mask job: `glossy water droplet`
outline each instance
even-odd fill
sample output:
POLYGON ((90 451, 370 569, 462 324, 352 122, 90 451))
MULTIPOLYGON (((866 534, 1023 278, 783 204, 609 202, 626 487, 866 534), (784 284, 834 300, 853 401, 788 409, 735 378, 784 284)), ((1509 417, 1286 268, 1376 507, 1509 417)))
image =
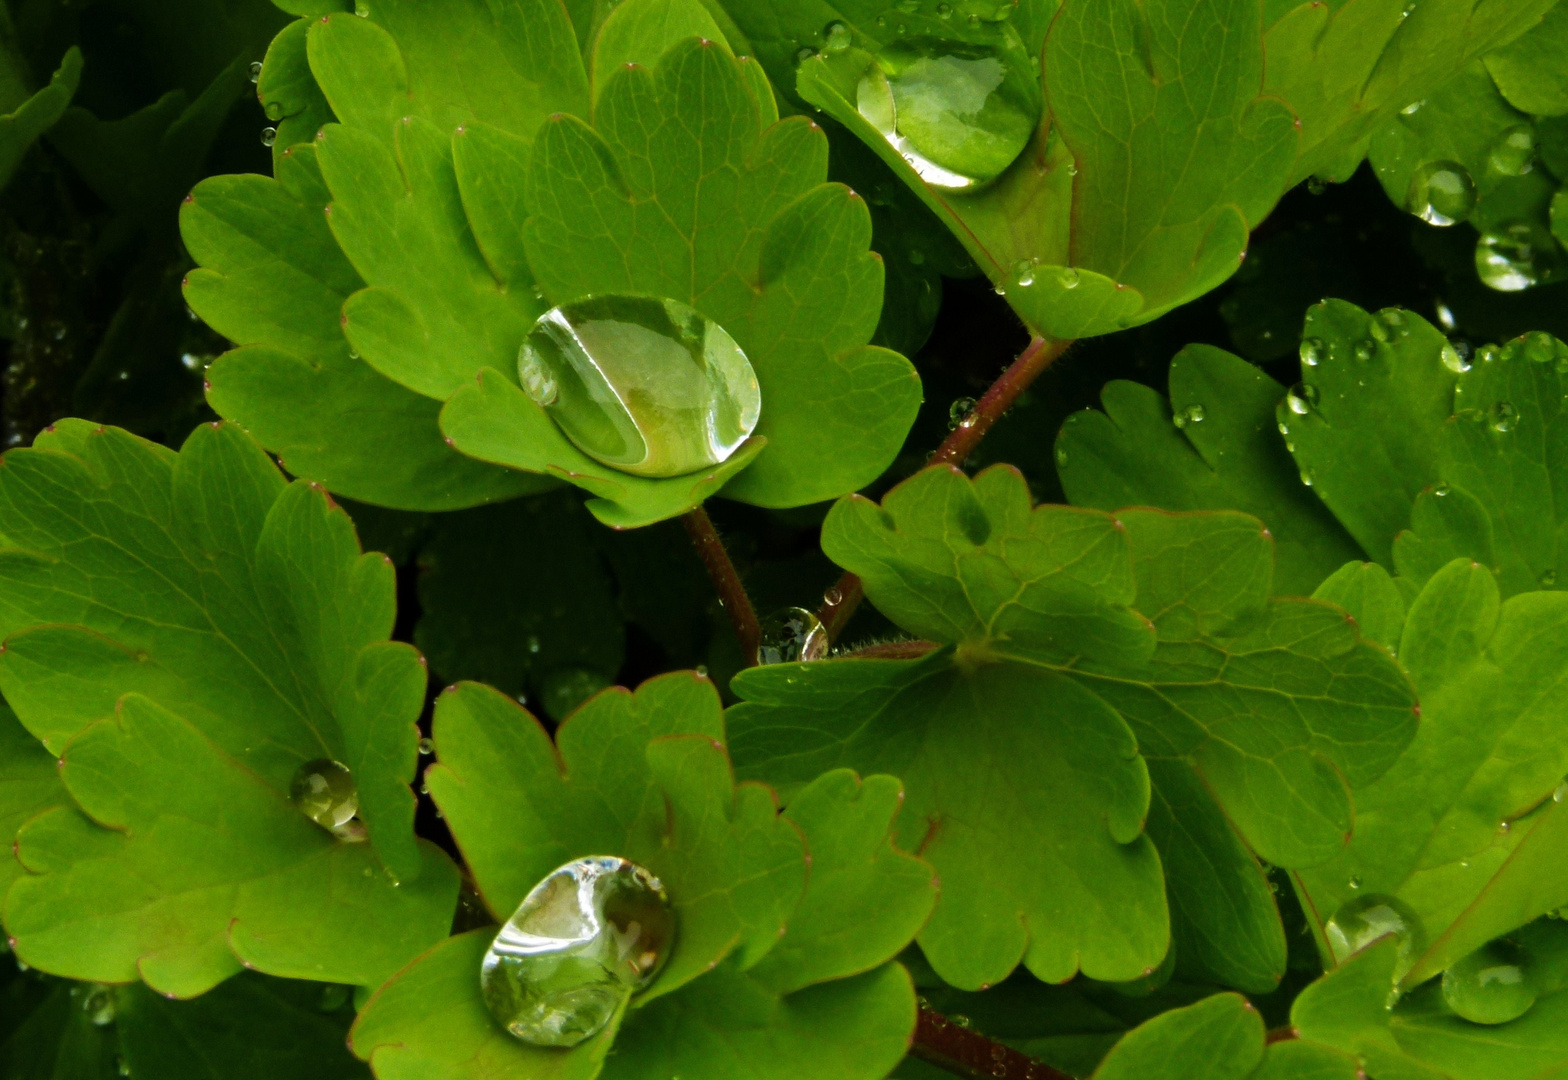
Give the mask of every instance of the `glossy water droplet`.
POLYGON ((432 739, 428 737, 421 737, 418 742, 418 750, 420 754, 428 756, 434 754, 435 750, 435 745, 432 739))
POLYGON ((260 137, 261 142, 264 147, 271 147, 275 145, 277 138, 277 131, 275 127, 268 126, 262 129, 260 137))
POLYGON ((1506 292, 1521 291, 1555 278, 1562 269, 1562 256, 1555 240, 1545 228, 1537 224, 1525 222, 1485 231, 1478 240, 1475 257, 1477 271, 1483 282, 1493 289, 1506 292))
POLYGON ((830 646, 827 631, 815 614, 802 608, 790 607, 765 619, 761 623, 762 634, 759 649, 759 664, 769 664, 816 661, 826 656, 830 646))
POLYGON ((797 65, 802 64, 818 55, 817 49, 807 46, 799 49, 795 56, 795 62, 797 65))
POLYGON ((1320 338, 1310 337, 1303 340, 1299 349, 1299 353, 1302 364, 1309 367, 1316 367, 1329 357, 1329 348, 1320 338))
POLYGON ((548 412, 568 438, 589 457, 619 470, 641 476, 668 477, 692 472, 727 460, 752 433, 760 416, 761 400, 756 375, 747 357, 724 329, 683 303, 646 297, 605 295, 587 298, 551 309, 536 322, 519 351, 519 375, 524 391, 548 412))
POLYGON ((347 824, 358 811, 358 799, 357 790, 350 770, 344 765, 331 759, 321 758, 302 764, 294 775, 290 787, 290 797, 295 806, 309 818, 325 828, 335 830, 347 824))
POLYGON ((527 636, 525 644, 528 652, 536 655, 542 650, 542 643, 540 637, 536 634, 531 634, 527 636))
POLYGON ((1553 801, 1556 803, 1563 803, 1568 797, 1568 780, 1563 781, 1553 792, 1553 801))
POLYGON ((824 594, 824 603, 828 606, 836 606, 842 603, 844 599, 842 592, 836 585, 826 590, 824 594))
POLYGON ((1376 356, 1377 348, 1377 342, 1369 338, 1360 341, 1356 344, 1353 351, 1355 357, 1358 361, 1365 362, 1371 361, 1376 356))
POLYGON ((1472 350, 1468 343, 1462 342, 1454 343, 1448 342, 1443 345, 1441 352, 1441 360, 1444 367, 1455 374, 1462 374, 1471 370, 1473 365, 1471 360, 1472 350))
POLYGON ((853 43, 853 34, 847 24, 841 21, 836 21, 829 24, 824 31, 824 42, 823 51, 830 54, 840 53, 848 49, 853 43))
POLYGON ((1357 875, 1352 875, 1348 881, 1348 887, 1353 890, 1356 890, 1360 888, 1362 884, 1362 879, 1357 875))
POLYGON ((1304 416, 1312 412, 1319 400, 1319 393, 1314 385, 1307 383, 1298 383, 1288 391, 1286 400, 1289 410, 1295 414, 1304 416))
POLYGON ((1426 103, 1426 99, 1420 99, 1407 105, 1400 110, 1401 115, 1410 116, 1416 114, 1426 103))
POLYGON ((1082 277, 1076 269, 1069 267, 1062 267, 1056 273, 1056 278, 1061 287, 1068 290, 1077 289, 1082 277))
POLYGON ((1013 279, 1019 286, 1026 287, 1033 285, 1035 279, 1034 264, 1030 259, 1021 259, 1013 266, 1013 279))
POLYGON ((541 705, 549 716, 557 720, 563 720, 591 697, 608 687, 611 681, 598 672, 583 668, 572 667, 553 671, 543 680, 540 697, 541 705))
POLYGON ((1517 408, 1509 401, 1500 401, 1492 404, 1487 411, 1487 417, 1489 425, 1493 431, 1500 433, 1506 433, 1515 429, 1519 415, 1517 408))
POLYGON ((976 399, 969 397, 962 397, 957 399, 951 404, 949 412, 949 429, 953 430, 961 426, 972 426, 972 419, 966 424, 977 404, 976 399))
POLYGON ((1206 411, 1202 405, 1194 404, 1173 412, 1173 424, 1179 429, 1185 429, 1188 425, 1202 422, 1206 416, 1206 411))
POLYGON ((251 63, 249 70, 251 83, 255 84, 259 82, 263 69, 263 61, 255 61, 251 63))
POLYGON ((282 103, 277 101, 267 103, 264 107, 264 113, 267 119, 275 122, 281 120, 284 114, 284 107, 282 103))
POLYGON ((1305 468, 1300 471, 1300 479, 1303 485, 1309 487, 1315 486, 1316 478, 1315 470, 1310 468, 1305 468))
POLYGON ((1451 308, 1445 302, 1439 301, 1435 305, 1435 313, 1443 330, 1450 333, 1456 329, 1457 324, 1455 316, 1451 308))
POLYGON ((1446 484, 1438 484, 1433 490, 1434 497, 1442 498, 1448 496, 1451 492, 1451 487, 1446 484))
POLYGON ((953 191, 972 191, 994 180, 1023 152, 1041 117, 1033 72, 1009 53, 987 45, 916 36, 884 47, 858 84, 856 108, 931 187, 953 191))
POLYGON ((349 1001, 352 991, 352 987, 341 984, 326 984, 321 989, 317 1005, 318 1009, 323 1012, 335 1012, 344 1007, 349 1001))
POLYGON ((1525 955, 1517 946, 1507 940, 1497 940, 1455 962, 1442 976, 1442 992, 1444 1000, 1453 1011, 1465 1019, 1478 1024, 1502 1024, 1524 1015, 1536 1002, 1536 993, 1528 978, 1525 955))
POLYGON ((117 1012, 117 1004, 113 987, 96 983, 89 986, 82 1003, 83 1010, 95 1026, 106 1026, 114 1022, 117 1012))
POLYGON ((480 974, 482 994, 493 1016, 512 1036, 532 1045, 572 1047, 600 1032, 629 997, 650 983, 668 955, 675 932, 675 918, 662 884, 646 870, 621 858, 587 857, 563 865, 534 887, 496 936, 484 958, 480 974))
POLYGON ((944 2, 938 4, 936 8, 937 15, 944 20, 950 19, 953 13, 953 7, 949 4, 944 2))
POLYGON ((1557 344, 1551 335, 1541 331, 1537 331, 1525 335, 1522 341, 1522 353, 1531 362, 1544 364, 1554 361, 1557 357, 1557 344))
POLYGON ((1399 940, 1396 979, 1402 976, 1413 961, 1415 952, 1424 945, 1424 933, 1417 915, 1402 901, 1389 895, 1368 894, 1354 899, 1343 905, 1325 925, 1324 932, 1336 963, 1342 963, 1351 956, 1385 936, 1392 935, 1399 940))
POLYGON ((966 1015, 960 1014, 956 1014, 949 1018, 954 1026, 964 1029, 970 1029, 972 1021, 966 1015))
POLYGON ((1482 346, 1477 354, 1480 361, 1485 364, 1489 364, 1499 359, 1501 352, 1498 346, 1494 344, 1488 344, 1482 346))
POLYGON ((1444 160, 1423 164, 1413 174, 1406 194, 1406 210, 1432 225, 1447 227, 1467 219, 1474 208, 1477 195, 1475 182, 1466 168, 1457 162, 1444 160))
POLYGON ((1536 141, 1533 127, 1528 124, 1521 124, 1506 129, 1491 148, 1488 160, 1489 168, 1502 176, 1523 176, 1532 170, 1536 155, 1536 141))

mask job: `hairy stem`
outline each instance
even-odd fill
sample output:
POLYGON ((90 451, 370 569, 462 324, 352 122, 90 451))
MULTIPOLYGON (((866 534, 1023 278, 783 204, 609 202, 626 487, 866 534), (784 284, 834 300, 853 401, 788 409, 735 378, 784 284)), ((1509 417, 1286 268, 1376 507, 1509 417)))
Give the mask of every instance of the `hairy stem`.
POLYGON ((958 1076, 979 1080, 986 1077, 1001 1080, 1072 1080, 1067 1075, 966 1027, 961 1026, 942 1014, 920 1006, 916 1031, 910 1051, 912 1055, 958 1076))
MULTIPOLYGON (((993 426, 1012 406, 1023 392, 1067 350, 1072 341, 1051 341, 1036 335, 1019 356, 993 384, 929 459, 928 465, 961 465, 993 426)), ((857 575, 846 573, 828 593, 818 615, 832 640, 836 640, 863 597, 863 587, 857 575)))
POLYGON ((719 535, 705 509, 700 505, 683 515, 684 523, 717 591, 720 602, 728 614, 740 643, 745 666, 753 666, 757 663, 761 636, 760 624, 750 599, 719 535))

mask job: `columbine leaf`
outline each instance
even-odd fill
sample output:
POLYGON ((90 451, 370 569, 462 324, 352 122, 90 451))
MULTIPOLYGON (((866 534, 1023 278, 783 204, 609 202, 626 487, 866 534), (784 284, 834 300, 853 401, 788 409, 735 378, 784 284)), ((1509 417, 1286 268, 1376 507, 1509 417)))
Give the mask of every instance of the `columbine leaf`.
POLYGON ((8 707, 0 706, 0 844, 12 850, 0 853, 0 905, 14 880, 24 875, 24 870, 15 857, 14 840, 21 827, 29 820, 57 807, 69 805, 70 799, 59 778, 57 760, 17 720, 8 707))
POLYGON ((1149 387, 1121 380, 1110 382, 1102 392, 1103 413, 1087 410, 1070 416, 1056 439, 1056 466, 1066 494, 1073 503, 1108 511, 1141 504, 1176 511, 1234 509, 1261 518, 1274 538, 1276 549, 1276 587, 1282 595, 1307 595, 1335 569, 1359 555, 1359 548, 1318 499, 1298 482, 1298 468, 1275 433, 1275 410, 1287 391, 1266 374, 1229 353, 1207 346, 1189 346, 1173 359, 1168 372, 1170 403, 1149 387))
POLYGON ((1266 90, 1288 102, 1301 120, 1302 139, 1291 182, 1316 174, 1347 179, 1362 158, 1366 138, 1399 110, 1428 96, 1468 62, 1519 37, 1537 23, 1555 0, 1515 0, 1505 3, 1471 0, 1428 0, 1411 9, 1406 0, 1327 4, 1298 0, 1269 0, 1265 7, 1266 90))
POLYGON ((1397 649, 1404 628, 1408 606, 1405 595, 1400 586, 1380 565, 1373 563, 1348 563, 1322 583, 1313 594, 1314 598, 1326 601, 1345 610, 1355 621, 1363 637, 1382 645, 1392 651, 1397 649))
POLYGON ((11 889, 4 918, 22 956, 43 970, 111 982, 145 977, 156 989, 197 994, 238 969, 241 959, 273 973, 373 984, 442 931, 450 911, 456 876, 443 854, 413 838, 411 776, 426 674, 413 648, 387 641, 394 614, 392 569, 381 556, 361 555, 349 519, 306 483, 288 484, 256 445, 230 425, 202 426, 178 455, 125 434, 72 421, 8 456, 0 473, 0 574, 7 583, 0 621, 7 636, 0 662, 0 683, 24 725, 62 757, 65 786, 86 814, 63 808, 29 822, 18 845, 22 864, 34 872, 11 889), (302 816, 289 802, 290 782, 301 763, 324 756, 346 763, 354 773, 371 845, 341 844, 302 816), (83 920, 96 922, 89 939, 79 934, 83 920))
POLYGON ((722 742, 723 718, 716 692, 707 680, 681 672, 645 683, 635 694, 611 690, 593 699, 561 726, 555 742, 511 700, 474 683, 453 688, 440 700, 435 729, 440 761, 426 775, 493 915, 505 919, 531 887, 565 860, 615 852, 653 870, 668 890, 680 926, 673 955, 658 979, 608 1031, 566 1053, 530 1048, 509 1037, 487 1014, 475 975, 491 931, 443 942, 381 991, 366 1008, 355 1031, 354 1048, 384 1076, 484 1076, 499 1068, 534 1070, 533 1075, 625 1077, 733 1075, 737 1052, 751 1069, 789 1069, 808 1059, 823 1076, 870 1079, 883 1076, 904 1052, 915 1015, 908 977, 890 961, 922 924, 935 896, 930 867, 886 844, 900 789, 892 778, 831 774, 810 787, 788 820, 780 818, 771 792, 757 784, 734 785, 722 742), (878 925, 869 931, 862 922, 866 903, 880 903, 878 925), (817 1017, 836 1016, 826 1036, 817 1017), (805 857, 808 844, 813 854, 809 887, 805 857))
MULTIPOLYGON (((1078 968, 1111 981, 1134 978, 1163 955, 1162 913, 1141 875, 1155 860, 1139 833, 1147 806, 1145 770, 1133 747, 1203 779, 1179 784, 1168 805, 1181 807, 1189 790, 1206 785, 1248 842, 1272 861, 1307 865, 1337 852, 1349 824, 1348 783, 1359 787, 1388 767, 1412 733, 1411 693, 1385 654, 1360 643, 1341 613, 1312 602, 1269 601, 1271 552, 1256 522, 1238 515, 1099 514, 1059 507, 1033 509, 1018 474, 993 468, 971 483, 955 472, 931 469, 891 492, 880 509, 861 499, 838 504, 824 529, 824 549, 864 580, 868 597, 904 628, 957 646, 917 662, 843 661, 747 671, 733 685, 747 702, 734 710, 735 745, 745 773, 789 782, 837 765, 897 772, 909 783, 913 825, 906 825, 949 884, 922 946, 944 979, 968 987, 999 981, 1021 958, 1040 977, 1055 981, 1078 968), (1061 762, 1069 776, 1042 773, 1041 762, 1061 762), (1094 916, 1101 908, 1117 910, 1115 923, 1094 916), (1103 832, 1078 816, 1110 823, 1103 832), (1155 617, 1153 628, 1130 608, 1155 617)), ((1228 977, 1277 978, 1284 954, 1255 865, 1220 902, 1202 902, 1195 879, 1186 899, 1218 920, 1194 935, 1249 925, 1273 973, 1259 976, 1250 959, 1238 959, 1228 977)), ((1184 866, 1235 865, 1239 848, 1232 839, 1208 852, 1186 848, 1184 866)), ((1213 822, 1194 821, 1182 839, 1213 835, 1213 822)))
POLYGON ((0 189, 8 182, 27 150, 42 134, 55 124, 67 109, 79 83, 82 70, 82 57, 79 49, 73 47, 66 52, 60 67, 52 76, 49 85, 41 89, 8 113, 0 115, 0 189))
POLYGON ((1412 912, 1416 925, 1407 983, 1412 986, 1488 941, 1568 901, 1560 867, 1568 852, 1568 814, 1550 797, 1568 770, 1568 741, 1553 702, 1568 673, 1568 597, 1552 592, 1527 593, 1503 602, 1490 571, 1458 559, 1434 576, 1411 606, 1397 650, 1422 699, 1422 724, 1413 744, 1387 774, 1358 794, 1356 835, 1347 850, 1331 862, 1296 874, 1309 918, 1319 932, 1340 907, 1360 895, 1394 896, 1412 912))
POLYGON ((1485 55, 1485 65, 1505 97, 1519 110, 1536 115, 1553 116, 1568 113, 1568 72, 1564 71, 1562 60, 1568 53, 1568 11, 1559 4, 1549 10, 1540 24, 1508 45, 1485 55))

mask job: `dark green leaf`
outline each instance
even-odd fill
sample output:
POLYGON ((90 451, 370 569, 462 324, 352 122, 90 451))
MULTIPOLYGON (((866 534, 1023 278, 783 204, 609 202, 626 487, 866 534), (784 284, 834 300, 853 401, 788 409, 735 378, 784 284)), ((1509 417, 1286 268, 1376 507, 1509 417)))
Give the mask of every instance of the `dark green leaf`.
POLYGON ((0 116, 0 190, 8 182, 29 147, 58 121, 67 109, 81 77, 82 59, 79 49, 73 47, 66 52, 59 67, 48 84, 9 112, 0 116))
POLYGON ((1509 45, 1485 56, 1486 66, 1502 92, 1516 108, 1531 114, 1553 116, 1568 113, 1568 67, 1563 63, 1568 54, 1568 9, 1559 4, 1549 10, 1540 24, 1509 45))
MULTIPOLYGON (((8 707, 0 706, 0 845, 10 846, 23 825, 29 820, 55 808, 69 805, 69 797, 59 778, 57 760, 17 720, 8 707)), ((14 881, 25 874, 13 851, 9 854, 0 853, 0 904, 14 881)))

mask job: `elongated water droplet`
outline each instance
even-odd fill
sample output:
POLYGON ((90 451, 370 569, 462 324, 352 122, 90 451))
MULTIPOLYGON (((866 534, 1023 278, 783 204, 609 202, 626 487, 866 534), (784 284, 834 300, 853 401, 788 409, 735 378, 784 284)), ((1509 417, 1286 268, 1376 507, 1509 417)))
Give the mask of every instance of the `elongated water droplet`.
POLYGON ((1528 124, 1520 124, 1505 130, 1491 148, 1488 160, 1489 168, 1502 176, 1523 176, 1532 170, 1536 155, 1536 141, 1533 127, 1528 124))
POLYGON ((1483 232, 1478 240, 1475 258, 1477 271, 1483 282, 1493 289, 1506 292, 1521 291, 1556 278, 1562 271, 1563 258, 1554 238, 1542 225, 1529 222, 1520 222, 1483 232))
POLYGON ((1065 448, 1057 447, 1054 454, 1055 462, 1058 468, 1065 467, 1068 463, 1069 459, 1069 455, 1065 448))
POLYGON ((1206 411, 1202 405, 1194 404, 1173 412, 1173 424, 1179 429, 1184 429, 1191 424, 1202 422, 1206 416, 1206 411))
POLYGON ((262 129, 260 137, 262 145, 269 148, 275 145, 277 138, 277 128, 269 126, 262 129))
POLYGON ((587 298, 551 309, 536 322, 520 349, 519 374, 524 391, 548 412, 568 438, 585 454, 606 465, 636 475, 668 478, 725 462, 753 432, 760 414, 761 400, 756 375, 747 357, 724 329, 682 302, 644 297, 607 295, 587 298))
POLYGON ((962 397, 957 399, 951 404, 949 412, 949 429, 953 430, 963 425, 975 408, 977 403, 973 397, 962 397))
POLYGON ((1297 383, 1287 394, 1287 406, 1291 412, 1304 416, 1312 412, 1319 400, 1319 393, 1314 385, 1307 383, 1297 383))
POLYGON ((1032 70, 1011 52, 988 45, 918 35, 885 47, 858 83, 856 108, 929 185, 944 190, 969 192, 993 181, 1022 153, 1039 123, 1041 107, 1032 70))
POLYGON ((1467 219, 1474 208, 1476 201, 1476 185, 1471 175, 1463 165, 1453 161, 1443 160, 1421 165, 1412 175, 1406 198, 1406 210, 1430 224, 1446 227, 1467 219))
POLYGON ((1492 430, 1499 433, 1506 433, 1512 431, 1516 427, 1519 415, 1517 408, 1509 401, 1500 401, 1492 404, 1487 411, 1488 422, 1492 430))
POLYGON ((1440 484, 1433 488, 1433 496, 1441 498, 1448 496, 1451 492, 1451 487, 1447 484, 1440 484))
POLYGON ((264 109, 264 113, 269 120, 276 122, 282 120, 284 113, 284 105, 278 101, 265 103, 264 109))
POLYGON ((254 84, 259 82, 263 69, 263 61, 255 61, 251 63, 249 70, 250 72, 250 81, 254 84))
POLYGON ((1014 265, 1013 272, 1014 281, 1020 286, 1025 287, 1033 285, 1035 280, 1034 265, 1030 259, 1021 259, 1014 265))
POLYGON ((832 54, 840 53, 848 49, 853 43, 853 34, 847 24, 841 21, 836 21, 829 24, 824 31, 824 42, 823 51, 832 54))
MULTIPOLYGON (((1315 486, 1316 478, 1315 470, 1311 468, 1305 468, 1300 471, 1300 479, 1303 485, 1309 487, 1315 486)), ((1293 452, 1293 447, 1287 445, 1287 449, 1293 452)))
POLYGON ((480 974, 482 994, 493 1016, 512 1036, 532 1045, 564 1047, 574 1046, 600 1032, 629 997, 650 984, 668 955, 675 932, 675 918, 662 884, 648 871, 621 858, 598 856, 578 859, 557 869, 532 889, 494 939, 483 960, 480 974))
POLYGON ((1329 348, 1320 338, 1310 337, 1303 340, 1300 347, 1299 353, 1302 364, 1309 367, 1319 366, 1329 355, 1329 348))
POLYGON ((1353 891, 1361 888, 1362 880, 1359 875, 1352 875, 1348 881, 1348 885, 1353 891))
POLYGON ((90 985, 83 1000, 82 1008, 95 1026, 103 1027, 113 1023, 117 1014, 117 1005, 114 988, 108 985, 95 983, 90 985))
POLYGON ((1354 355, 1357 360, 1363 362, 1370 362, 1377 354, 1377 342, 1369 338, 1360 340, 1354 347, 1354 355))
POLYGON ((1557 344, 1551 335, 1541 331, 1537 331, 1525 335, 1522 342, 1522 353, 1531 362, 1544 364, 1554 361, 1557 357, 1557 344))
POLYGON ((1478 1024, 1503 1024, 1524 1015, 1534 1004, 1537 996, 1527 976, 1526 958, 1517 946, 1505 939, 1490 943, 1457 961, 1442 976, 1442 992, 1444 1000, 1453 1011, 1465 1019, 1478 1024))
POLYGON ((1392 935, 1399 941, 1396 979, 1402 977, 1413 961, 1414 953, 1424 946, 1424 932, 1418 918, 1408 905, 1395 897, 1378 894, 1369 894, 1353 899, 1342 906, 1324 926, 1325 935, 1336 963, 1342 963, 1351 956, 1385 936, 1392 935))
POLYGON ((335 830, 347 824, 358 811, 358 799, 357 790, 350 770, 344 765, 331 759, 321 758, 303 764, 296 772, 290 787, 290 797, 296 807, 309 818, 325 828, 335 830))
POLYGON ((761 626, 762 635, 759 650, 759 664, 769 664, 816 661, 825 657, 831 645, 826 629, 814 613, 798 607, 790 607, 763 620, 761 626))
POLYGON ((1462 374, 1471 370, 1473 365, 1471 360, 1472 350, 1469 344, 1465 342, 1449 342, 1444 344, 1441 350, 1441 361, 1446 369, 1456 374, 1462 374))

